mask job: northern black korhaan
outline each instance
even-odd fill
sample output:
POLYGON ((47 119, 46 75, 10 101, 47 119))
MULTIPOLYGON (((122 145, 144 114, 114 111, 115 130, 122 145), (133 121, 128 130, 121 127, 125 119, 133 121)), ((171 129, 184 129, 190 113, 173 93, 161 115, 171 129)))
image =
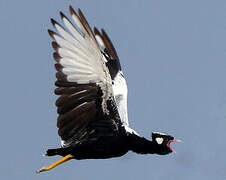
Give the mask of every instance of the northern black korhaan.
POLYGON ((99 31, 94 26, 94 31, 92 31, 82 12, 78 8, 78 15, 70 5, 69 9, 73 23, 60 11, 61 18, 67 30, 53 19, 51 21, 57 33, 51 30, 47 30, 53 39, 52 45, 54 50, 53 56, 56 62, 55 67, 57 71, 56 76, 57 80, 55 83, 56 87, 55 94, 60 96, 56 102, 58 117, 57 121, 58 133, 61 138, 61 148, 55 149, 47 149, 46 156, 60 155, 64 157, 50 166, 41 168, 38 172, 47 171, 62 163, 72 159, 97 159, 117 157, 124 155, 130 150, 139 154, 157 154, 164 155, 174 151, 169 143, 179 141, 169 135, 161 133, 152 133, 152 141, 146 139, 138 135, 138 133, 129 127, 127 111, 127 87, 126 83, 115 48, 104 30, 99 31))

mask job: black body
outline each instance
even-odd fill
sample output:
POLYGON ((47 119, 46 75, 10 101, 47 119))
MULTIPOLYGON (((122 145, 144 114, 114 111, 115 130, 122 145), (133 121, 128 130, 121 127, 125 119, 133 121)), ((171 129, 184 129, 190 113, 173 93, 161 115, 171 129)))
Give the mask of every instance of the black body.
POLYGON ((102 159, 122 156, 128 152, 130 150, 139 154, 155 154, 164 155, 170 153, 171 151, 167 146, 163 146, 158 144, 154 141, 150 141, 142 137, 138 136, 134 134, 126 133, 125 131, 121 134, 110 136, 104 136, 97 139, 92 140, 88 140, 82 143, 78 143, 73 145, 69 147, 56 149, 50 149, 48 150, 46 155, 50 156, 54 155, 58 155, 65 156, 68 154, 72 154, 76 160, 85 159, 102 159))

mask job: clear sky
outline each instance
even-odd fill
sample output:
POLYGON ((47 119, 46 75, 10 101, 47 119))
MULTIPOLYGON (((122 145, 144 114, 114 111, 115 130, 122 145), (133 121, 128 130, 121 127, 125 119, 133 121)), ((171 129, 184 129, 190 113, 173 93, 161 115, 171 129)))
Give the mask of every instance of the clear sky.
POLYGON ((0 178, 10 180, 20 179, 27 180, 49 179, 60 180, 100 180, 136 179, 161 180, 221 180, 226 179, 226 84, 226 0, 151 0, 147 1, 129 0, 73 0, 69 1, 57 0, 0 0, 0 30, 1 68, 0 73, 1 91, 0 95, 1 123, 0 130, 1 148, 0 178), (106 30, 111 38, 120 56, 122 67, 128 83, 129 93, 129 119, 131 127, 144 136, 150 138, 151 132, 155 131, 166 132, 184 141, 173 145, 178 153, 165 156, 151 155, 137 155, 131 152, 120 158, 104 160, 73 160, 64 164, 49 172, 37 175, 34 171, 45 165, 49 165, 60 157, 41 157, 47 148, 59 147, 61 141, 57 135, 56 120, 57 115, 54 103, 56 97, 53 93, 55 77, 54 62, 52 56, 51 40, 47 33, 47 28, 52 28, 49 19, 52 17, 59 21, 59 9, 69 16, 68 7, 70 3, 75 9, 80 7, 93 28, 93 24, 106 30))

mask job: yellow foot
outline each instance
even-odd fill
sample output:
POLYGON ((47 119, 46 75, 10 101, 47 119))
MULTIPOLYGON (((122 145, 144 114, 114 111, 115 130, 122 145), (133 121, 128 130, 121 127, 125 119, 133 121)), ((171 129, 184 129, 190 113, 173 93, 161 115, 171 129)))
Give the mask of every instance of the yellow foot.
POLYGON ((61 164, 73 158, 74 156, 70 154, 67 155, 56 162, 48 166, 44 167, 43 167, 39 170, 36 171, 36 173, 45 172, 43 171, 48 171, 61 164))

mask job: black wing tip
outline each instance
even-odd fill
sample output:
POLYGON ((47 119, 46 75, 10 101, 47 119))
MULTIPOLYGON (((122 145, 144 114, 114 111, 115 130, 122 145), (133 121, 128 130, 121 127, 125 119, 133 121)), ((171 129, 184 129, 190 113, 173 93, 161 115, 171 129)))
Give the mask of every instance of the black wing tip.
POLYGON ((69 11, 71 15, 76 15, 77 17, 77 14, 71 5, 69 5, 69 11))
POLYGON ((94 33, 95 35, 99 35, 100 36, 101 35, 99 30, 94 26, 94 33))
POLYGON ((51 22, 55 29, 56 29, 56 25, 57 25, 62 28, 64 29, 62 25, 60 25, 57 21, 52 18, 51 17, 51 22))
POLYGON ((57 63, 58 62, 61 61, 59 60, 63 58, 56 52, 53 53, 53 57, 57 63))
POLYGON ((57 63, 54 65, 56 70, 60 72, 62 72, 63 66, 61 64, 57 63))
POLYGON ((63 73, 59 71, 57 71, 55 75, 57 79, 57 81, 67 82, 67 76, 63 73))
POLYGON ((101 30, 101 31, 103 35, 108 37, 108 40, 109 38, 106 32, 102 27, 101 30))
MULTIPOLYGON (((81 10, 82 9, 78 8, 78 12, 80 20, 84 27, 85 29, 86 27, 86 31, 88 27, 90 30, 91 31, 92 31, 88 22, 81 10)), ((87 31, 88 33, 90 32, 88 31, 87 31)))
POLYGON ((51 37, 52 38, 54 39, 54 36, 56 33, 50 29, 48 29, 48 33, 51 37))
POLYGON ((55 26, 55 24, 59 24, 52 18, 50 20, 53 26, 55 26))
POLYGON ((80 17, 84 17, 84 15, 80 8, 78 8, 78 13, 80 17))
POLYGON ((59 12, 60 14, 61 19, 66 18, 67 19, 66 15, 61 11, 59 12))
POLYGON ((52 44, 53 49, 56 51, 58 51, 59 46, 60 47, 57 42, 53 41, 52 44))
POLYGON ((59 13, 62 19, 64 16, 65 16, 63 12, 61 10, 59 13))

